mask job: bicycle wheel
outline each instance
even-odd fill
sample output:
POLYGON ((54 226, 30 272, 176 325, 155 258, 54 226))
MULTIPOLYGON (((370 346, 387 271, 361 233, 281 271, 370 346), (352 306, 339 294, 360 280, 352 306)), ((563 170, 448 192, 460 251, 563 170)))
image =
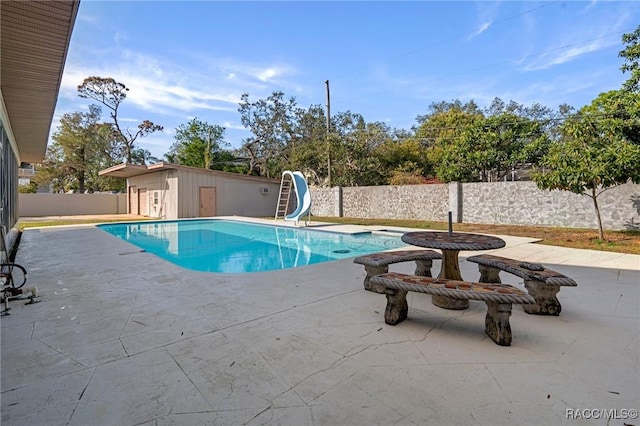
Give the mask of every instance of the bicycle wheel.
POLYGON ((5 263, 0 265, 0 276, 5 279, 4 283, 3 285, 12 287, 13 288, 21 288, 26 283, 27 279, 27 272, 25 268, 20 265, 11 263, 5 263))

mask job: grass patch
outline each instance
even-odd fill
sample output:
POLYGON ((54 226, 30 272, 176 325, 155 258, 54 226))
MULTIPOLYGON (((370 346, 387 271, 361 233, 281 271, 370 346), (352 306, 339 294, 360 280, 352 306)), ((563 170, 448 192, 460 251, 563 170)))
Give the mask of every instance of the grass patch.
MULTIPOLYGON (((541 244, 573 248, 615 252, 633 254, 640 254, 640 231, 605 231, 605 241, 598 239, 598 231, 593 229, 545 227, 510 225, 495 225, 456 223, 452 225, 454 231, 463 232, 473 232, 527 237, 539 239, 541 244)), ((343 218, 312 216, 313 221, 360 225, 392 226, 423 229, 448 230, 448 223, 444 222, 419 221, 411 220, 373 219, 343 218)))

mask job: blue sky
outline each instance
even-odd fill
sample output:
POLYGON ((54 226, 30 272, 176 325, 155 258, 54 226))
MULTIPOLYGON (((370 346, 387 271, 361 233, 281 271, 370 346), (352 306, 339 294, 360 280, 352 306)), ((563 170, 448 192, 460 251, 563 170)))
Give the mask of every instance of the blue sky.
POLYGON ((539 103, 554 109, 564 102, 578 108, 590 103, 599 93, 619 88, 627 76, 620 71, 621 34, 634 31, 640 23, 640 2, 582 1, 427 2, 305 1, 256 2, 236 1, 104 1, 82 0, 71 40, 52 128, 56 130, 62 113, 87 110, 88 100, 77 97, 77 87, 88 76, 113 77, 130 89, 118 115, 132 130, 145 118, 163 126, 165 130, 140 140, 139 145, 161 159, 172 143, 176 127, 195 117, 226 128, 225 138, 234 148, 252 134, 242 127, 237 109, 242 93, 249 93, 251 101, 267 97, 274 91, 282 91, 301 107, 326 104, 326 80, 330 80, 331 114, 348 111, 361 114, 367 122, 381 121, 393 128, 410 129, 418 115, 427 113, 432 102, 473 99, 483 108, 496 97, 528 105, 539 103))

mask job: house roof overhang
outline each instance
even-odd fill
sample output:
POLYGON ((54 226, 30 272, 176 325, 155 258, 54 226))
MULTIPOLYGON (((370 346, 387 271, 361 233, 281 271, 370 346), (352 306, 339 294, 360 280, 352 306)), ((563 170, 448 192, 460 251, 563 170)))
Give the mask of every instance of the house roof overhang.
POLYGON ((149 167, 144 165, 136 165, 127 163, 124 163, 99 171, 99 176, 106 176, 120 178, 128 178, 144 174, 150 173, 149 167))
POLYGON ((0 8, 0 109, 5 130, 9 136, 19 161, 26 162, 41 162, 44 157, 63 72, 72 31, 78 11, 80 0, 31 1, 1 0, 0 8))

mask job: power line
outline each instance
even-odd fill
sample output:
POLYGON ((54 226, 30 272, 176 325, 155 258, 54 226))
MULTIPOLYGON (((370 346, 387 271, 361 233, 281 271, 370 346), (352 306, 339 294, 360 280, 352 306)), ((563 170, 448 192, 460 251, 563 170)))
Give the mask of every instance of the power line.
MULTIPOLYGON (((633 31, 633 28, 624 30, 613 33, 606 34, 602 36, 581 41, 569 44, 559 47, 539 52, 534 53, 518 58, 503 61, 468 70, 460 73, 447 75, 447 76, 440 79, 432 80, 433 81, 440 81, 477 71, 513 62, 521 61, 527 59, 537 56, 545 55, 557 51, 563 50, 601 39, 621 35, 628 32, 633 31)), ((410 85, 404 87, 410 87, 410 85)))
MULTIPOLYGON (((628 29, 607 34, 597 37, 588 39, 547 50, 530 54, 525 56, 502 61, 470 69, 454 74, 449 74, 449 75, 431 80, 430 83, 446 81, 452 78, 471 73, 490 68, 527 59, 537 56, 541 56, 550 53, 567 49, 587 43, 614 36, 619 36, 623 34, 628 33, 634 30, 634 28, 628 29)), ((420 82, 418 83, 413 83, 397 87, 399 89, 405 89, 416 86, 425 85, 425 83, 420 82)), ((351 99, 361 99, 372 96, 376 96, 374 93, 369 95, 352 96, 351 99)))
MULTIPOLYGON (((438 46, 457 39, 467 38, 477 33, 477 31, 471 31, 465 33, 446 38, 416 49, 409 50, 397 55, 390 56, 385 59, 387 61, 398 59, 413 55, 418 52, 437 46, 438 46)), ((492 23, 492 25, 500 24, 507 21, 514 19, 533 12, 540 9, 544 8, 560 2, 556 0, 544 4, 527 10, 507 17, 492 23)), ((336 79, 358 73, 365 68, 360 67, 354 70, 341 74, 337 74, 336 79)))
MULTIPOLYGON (((626 33, 632 32, 635 28, 632 28, 624 30, 610 33, 600 36, 572 43, 562 46, 534 53, 517 58, 502 61, 466 70, 455 74, 451 74, 428 81, 431 83, 445 81, 452 78, 490 68, 514 62, 522 61, 533 57, 545 55, 554 52, 564 50, 598 40, 614 36, 619 36, 626 33)), ((435 46, 441 45, 453 40, 468 37, 477 33, 475 30, 434 42, 426 46, 416 49, 410 50, 398 55, 387 57, 386 61, 402 58, 435 46)), ((552 1, 515 14, 493 22, 491 27, 534 12, 560 2, 561 1, 552 1)), ((418 86, 423 86, 427 84, 423 82, 416 82, 397 87, 401 90, 418 86)), ((348 76, 360 72, 365 68, 361 67, 359 68, 342 74, 338 74, 337 78, 348 76)), ((372 93, 367 95, 351 96, 351 99, 363 99, 378 95, 372 93)))

